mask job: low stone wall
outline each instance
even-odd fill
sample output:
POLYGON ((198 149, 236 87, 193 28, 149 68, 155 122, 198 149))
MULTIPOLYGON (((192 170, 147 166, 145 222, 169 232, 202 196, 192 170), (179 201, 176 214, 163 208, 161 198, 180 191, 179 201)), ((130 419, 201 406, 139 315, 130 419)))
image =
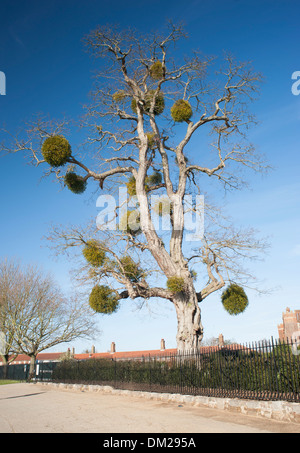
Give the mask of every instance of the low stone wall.
POLYGON ((300 423, 300 404, 283 401, 261 401, 232 398, 221 398, 201 396, 195 396, 176 394, 123 390, 115 389, 109 386, 93 385, 69 384, 45 382, 37 382, 40 384, 63 390, 87 391, 126 396, 139 397, 149 400, 154 400, 188 405, 198 407, 202 406, 235 412, 248 415, 283 421, 289 421, 295 423, 300 423))

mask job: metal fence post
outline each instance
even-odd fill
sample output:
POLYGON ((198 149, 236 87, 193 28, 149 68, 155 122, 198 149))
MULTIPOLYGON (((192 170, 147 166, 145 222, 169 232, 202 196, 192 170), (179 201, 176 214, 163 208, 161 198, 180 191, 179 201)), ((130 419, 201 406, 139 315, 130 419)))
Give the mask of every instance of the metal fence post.
POLYGON ((180 393, 182 393, 182 368, 181 355, 181 351, 179 354, 179 359, 180 375, 179 385, 180 387, 180 393))
POLYGON ((149 353, 149 388, 151 391, 151 358, 149 353))

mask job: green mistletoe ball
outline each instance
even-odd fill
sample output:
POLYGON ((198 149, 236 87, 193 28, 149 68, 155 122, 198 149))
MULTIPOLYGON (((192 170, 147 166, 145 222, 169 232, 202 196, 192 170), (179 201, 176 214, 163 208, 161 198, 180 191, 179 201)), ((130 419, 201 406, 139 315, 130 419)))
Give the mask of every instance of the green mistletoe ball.
POLYGON ((95 267, 101 267, 104 263, 106 256, 105 252, 102 248, 101 250, 101 245, 98 241, 94 240, 88 240, 86 244, 82 251, 84 257, 89 264, 95 267))
MULTIPOLYGON (((155 96, 153 113, 155 114, 153 115, 159 115, 164 111, 165 105, 163 93, 159 92, 155 95, 155 90, 151 90, 145 95, 144 104, 144 108, 145 112, 149 113, 151 108, 152 103, 155 96)), ((136 99, 132 99, 131 106, 132 109, 134 113, 137 113, 136 103, 136 99)))
POLYGON ((191 117, 193 113, 192 110, 191 106, 189 102, 185 100, 177 100, 171 109, 171 115, 174 121, 177 122, 181 122, 188 121, 191 117))
POLYGON ((121 102, 126 99, 127 94, 126 93, 124 90, 120 90, 116 92, 112 95, 113 100, 117 103, 121 102))
POLYGON ((130 256, 126 255, 120 259, 121 266, 119 266, 119 269, 121 273, 132 282, 137 282, 146 275, 144 272, 139 266, 130 256))
POLYGON ((131 209, 133 210, 128 210, 122 217, 120 220, 119 225, 119 229, 124 232, 124 233, 132 236, 136 236, 140 234, 142 232, 140 224, 140 214, 138 210, 136 209, 131 209))
POLYGON ((168 278, 167 283, 167 289, 173 293, 178 293, 184 290, 185 286, 185 283, 184 278, 175 276, 173 277, 168 278))
POLYGON ((108 286, 102 285, 96 285, 92 290, 89 297, 89 304, 92 309, 97 313, 110 314, 116 311, 118 307, 119 303, 119 299, 115 291, 111 290, 108 286))
POLYGON ((69 172, 65 174, 64 180, 65 184, 68 188, 71 191, 76 194, 80 194, 84 192, 86 189, 86 182, 82 177, 78 175, 74 172, 69 172))
POLYGON ((150 75, 152 79, 156 80, 160 80, 163 76, 163 66, 161 62, 160 61, 156 61, 155 64, 154 62, 150 68, 150 75))
POLYGON ((47 163, 53 167, 59 167, 64 165, 68 160, 71 155, 71 147, 67 139, 63 136, 55 135, 57 136, 48 137, 44 142, 42 146, 42 154, 44 159, 47 163))
POLYGON ((244 312, 248 305, 248 298, 243 288, 236 284, 230 284, 227 289, 223 291, 221 298, 222 303, 225 310, 231 315, 237 315, 244 312))

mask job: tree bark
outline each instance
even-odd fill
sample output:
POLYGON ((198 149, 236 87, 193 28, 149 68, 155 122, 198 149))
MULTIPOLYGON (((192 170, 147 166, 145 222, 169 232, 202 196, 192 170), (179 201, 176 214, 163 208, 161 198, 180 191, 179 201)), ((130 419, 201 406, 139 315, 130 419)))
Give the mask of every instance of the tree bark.
POLYGON ((36 355, 31 355, 30 358, 30 366, 29 370, 28 381, 31 381, 33 378, 35 373, 36 355))
POLYGON ((6 379, 8 375, 8 365, 9 367, 7 360, 5 363, 4 361, 3 368, 3 379, 6 379))
POLYGON ((4 354, 3 356, 2 354, 3 368, 3 379, 6 379, 8 375, 8 369, 10 362, 11 362, 15 359, 10 358, 9 354, 4 354))
POLYGON ((177 326, 177 334, 176 338, 177 342, 177 351, 183 352, 195 350, 199 349, 203 336, 203 327, 201 321, 201 311, 198 304, 197 296, 195 291, 191 292, 184 291, 177 294, 174 298, 174 304, 176 309, 178 325, 177 326))

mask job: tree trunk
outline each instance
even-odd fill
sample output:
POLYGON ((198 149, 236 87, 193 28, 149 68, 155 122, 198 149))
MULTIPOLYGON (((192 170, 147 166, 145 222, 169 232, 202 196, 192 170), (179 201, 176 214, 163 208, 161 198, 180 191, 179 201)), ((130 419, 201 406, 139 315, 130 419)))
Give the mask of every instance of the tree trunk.
POLYGON ((30 381, 34 378, 35 372, 36 355, 32 355, 31 357, 30 355, 30 366, 29 370, 28 381, 30 381))
POLYGON ((199 307, 195 291, 191 292, 181 292, 177 294, 173 301, 176 309, 178 325, 177 328, 177 350, 181 352, 186 351, 198 350, 203 337, 203 327, 201 321, 201 311, 199 307))
POLYGON ((7 361, 5 361, 3 365, 3 379, 6 379, 8 375, 8 366, 9 366, 7 361))
POLYGON ((3 366, 3 373, 2 375, 3 379, 6 379, 8 375, 8 367, 9 355, 7 354, 3 354, 5 355, 1 355, 3 363, 2 368, 3 366))
POLYGON ((2 364, 3 370, 3 379, 6 379, 8 375, 9 368, 9 364, 14 360, 16 356, 11 358, 9 354, 5 354, 0 357, 2 357, 3 365, 2 364))

